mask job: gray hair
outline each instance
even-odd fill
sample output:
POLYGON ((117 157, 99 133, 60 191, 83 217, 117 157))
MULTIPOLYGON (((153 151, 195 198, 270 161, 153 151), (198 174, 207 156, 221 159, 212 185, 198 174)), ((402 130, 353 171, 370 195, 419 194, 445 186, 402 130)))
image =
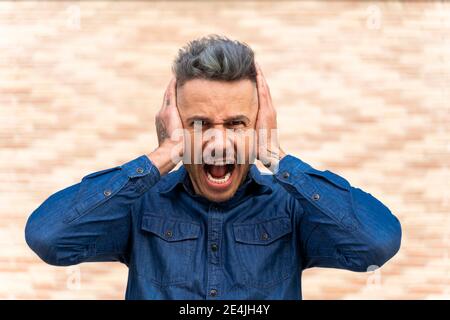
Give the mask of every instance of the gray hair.
POLYGON ((230 81, 248 79, 256 83, 256 70, 254 60, 254 51, 245 43, 231 40, 224 36, 213 34, 189 42, 187 45, 180 49, 176 58, 172 66, 172 70, 177 80, 177 87, 181 87, 187 81, 193 79, 200 79, 230 81))

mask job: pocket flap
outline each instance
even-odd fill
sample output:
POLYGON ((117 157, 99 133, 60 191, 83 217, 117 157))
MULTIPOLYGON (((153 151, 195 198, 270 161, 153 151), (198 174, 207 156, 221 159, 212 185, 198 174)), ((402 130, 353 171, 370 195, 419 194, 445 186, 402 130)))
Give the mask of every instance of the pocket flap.
POLYGON ((143 218, 141 226, 142 230, 152 233, 165 240, 170 242, 190 239, 194 239, 199 237, 200 229, 200 225, 192 222, 185 221, 181 221, 173 219, 162 217, 150 215, 143 215, 143 218))
POLYGON ((255 223, 237 223, 233 224, 235 239, 238 243, 239 242, 250 244, 258 244, 263 245, 268 244, 278 239, 291 232, 292 232, 291 221, 289 218, 285 217, 278 218, 269 220, 255 223))
POLYGON ((349 182, 340 176, 328 170, 322 171, 317 170, 317 169, 312 168, 307 171, 307 173, 308 173, 323 179, 326 179, 327 181, 340 188, 348 191, 350 186, 349 182))

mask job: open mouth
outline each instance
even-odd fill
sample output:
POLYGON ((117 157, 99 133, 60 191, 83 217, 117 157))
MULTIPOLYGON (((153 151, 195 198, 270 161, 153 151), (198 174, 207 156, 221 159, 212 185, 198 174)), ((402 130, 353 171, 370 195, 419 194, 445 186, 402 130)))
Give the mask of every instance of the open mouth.
POLYGON ((222 189, 229 186, 231 184, 233 173, 235 168, 235 164, 224 164, 216 165, 204 164, 203 168, 207 179, 206 179, 208 183, 211 187, 218 188, 222 189))

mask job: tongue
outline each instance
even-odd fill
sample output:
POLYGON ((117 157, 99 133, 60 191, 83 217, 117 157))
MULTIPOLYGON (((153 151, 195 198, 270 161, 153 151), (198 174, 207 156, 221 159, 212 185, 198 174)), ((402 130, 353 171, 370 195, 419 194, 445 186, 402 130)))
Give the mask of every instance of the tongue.
POLYGON ((211 165, 209 168, 209 171, 212 176, 216 178, 220 178, 224 176, 225 176, 227 169, 226 171, 226 166, 211 165))

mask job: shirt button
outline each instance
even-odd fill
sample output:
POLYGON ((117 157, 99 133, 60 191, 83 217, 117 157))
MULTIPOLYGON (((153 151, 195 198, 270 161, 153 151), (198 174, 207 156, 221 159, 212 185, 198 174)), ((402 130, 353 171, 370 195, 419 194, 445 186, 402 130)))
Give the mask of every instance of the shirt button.
POLYGON ((213 297, 215 297, 217 294, 217 290, 215 289, 211 289, 210 291, 210 295, 213 297))
POLYGON ((109 197, 111 195, 111 191, 110 190, 106 190, 103 192, 106 197, 109 197))
POLYGON ((261 239, 264 240, 268 240, 269 238, 269 237, 268 233, 264 232, 263 234, 262 232, 261 239))
POLYGON ((214 253, 215 252, 218 250, 218 245, 214 243, 212 244, 211 245, 211 249, 214 253))
POLYGON ((171 230, 167 230, 165 233, 165 236, 169 238, 173 236, 173 234, 171 230))
POLYGON ((317 193, 315 193, 312 198, 312 199, 316 201, 320 199, 320 195, 317 193))
POLYGON ((136 169, 136 171, 138 174, 142 174, 144 172, 143 168, 140 167, 136 169))
POLYGON ((282 176, 284 176, 282 177, 286 179, 289 178, 290 174, 289 176, 289 172, 283 172, 282 176))

